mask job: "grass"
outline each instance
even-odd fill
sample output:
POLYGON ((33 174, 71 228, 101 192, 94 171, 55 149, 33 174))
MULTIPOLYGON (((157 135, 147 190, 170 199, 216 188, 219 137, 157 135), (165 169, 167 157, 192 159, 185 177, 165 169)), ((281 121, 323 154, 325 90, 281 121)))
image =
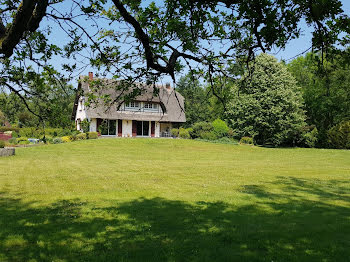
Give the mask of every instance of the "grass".
POLYGON ((14 157, 0 158, 0 261, 210 261, 350 261, 350 151, 311 149, 271 149, 246 146, 215 144, 198 141, 150 139, 98 139, 64 144, 27 148, 18 148, 14 157))

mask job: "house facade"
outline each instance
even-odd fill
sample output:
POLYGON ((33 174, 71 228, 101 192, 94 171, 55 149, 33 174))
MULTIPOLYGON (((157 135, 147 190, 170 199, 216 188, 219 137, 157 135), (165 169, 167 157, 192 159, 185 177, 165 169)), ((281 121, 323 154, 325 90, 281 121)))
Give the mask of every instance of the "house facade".
POLYGON ((120 82, 108 79, 94 79, 92 73, 89 73, 89 77, 81 77, 78 85, 77 94, 74 105, 72 117, 75 121, 76 129, 82 131, 82 123, 86 118, 90 124, 89 126, 90 132, 99 132, 102 136, 115 137, 169 137, 171 129, 177 127, 186 121, 184 109, 184 98, 168 84, 165 86, 157 86, 155 93, 154 87, 138 84, 136 86, 128 88, 119 88, 120 82), (106 104, 101 98, 99 102, 90 103, 88 107, 86 104, 87 98, 92 95, 97 95, 94 97, 108 97, 113 103, 106 104), (124 99, 132 93, 135 88, 139 91, 137 95, 131 96, 131 99, 124 99), (93 84, 95 80, 100 84, 99 88, 94 88, 93 84))

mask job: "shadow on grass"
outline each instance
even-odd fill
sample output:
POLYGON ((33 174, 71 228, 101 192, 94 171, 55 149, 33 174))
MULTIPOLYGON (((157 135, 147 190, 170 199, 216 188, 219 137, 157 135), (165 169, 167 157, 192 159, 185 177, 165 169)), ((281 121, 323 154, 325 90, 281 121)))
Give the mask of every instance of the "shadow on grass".
POLYGON ((143 198, 128 202, 120 203, 104 208, 94 207, 92 203, 85 203, 78 201, 61 201, 46 207, 33 207, 33 203, 25 203, 20 199, 7 198, 4 191, 0 196, 0 261, 349 261, 350 253, 350 205, 339 205, 327 203, 334 200, 347 201, 345 190, 350 187, 343 181, 334 181, 317 186, 311 181, 280 177, 276 183, 282 184, 285 190, 279 194, 271 194, 265 188, 254 185, 245 186, 243 192, 257 197, 255 205, 235 206, 220 202, 200 202, 193 204, 159 198, 147 199, 143 198), (306 193, 314 198, 310 200, 299 192, 306 193))

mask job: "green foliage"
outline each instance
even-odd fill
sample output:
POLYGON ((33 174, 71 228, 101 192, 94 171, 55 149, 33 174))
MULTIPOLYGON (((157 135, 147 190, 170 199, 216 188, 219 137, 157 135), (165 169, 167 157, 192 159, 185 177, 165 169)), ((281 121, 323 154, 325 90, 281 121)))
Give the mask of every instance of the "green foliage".
POLYGON ((318 131, 316 127, 311 130, 308 131, 303 134, 303 142, 307 147, 314 148, 316 146, 318 139, 318 131))
POLYGON ((96 132, 87 132, 87 138, 90 139, 97 139, 98 137, 98 133, 96 132))
POLYGON ((24 141, 28 141, 29 142, 27 137, 23 136, 19 137, 17 139, 18 144, 19 143, 24 141))
POLYGON ((191 137, 194 138, 200 138, 202 133, 209 133, 213 131, 213 128, 212 123, 208 122, 197 122, 199 123, 195 123, 192 127, 191 137))
POLYGON ((42 134, 43 133, 39 130, 33 127, 24 127, 20 129, 19 132, 20 137, 25 137, 36 138, 40 138, 42 134))
POLYGON ((17 143, 20 145, 27 145, 31 143, 27 140, 28 141, 21 141, 17 143))
POLYGON ((4 114, 0 109, 0 126, 4 125, 6 119, 4 114))
POLYGON ((212 122, 213 130, 213 131, 218 138, 221 138, 228 135, 229 128, 226 123, 222 120, 221 119, 217 119, 212 122))
POLYGON ((19 132, 19 128, 17 127, 8 127, 2 126, 4 127, 0 127, 0 132, 12 131, 19 132))
POLYGON ((13 145, 16 145, 18 142, 16 138, 14 137, 13 137, 7 141, 9 142, 9 143, 13 145))
POLYGON ((72 136, 63 136, 62 138, 61 136, 62 142, 66 143, 74 141, 74 137, 72 136))
POLYGON ((287 70, 285 65, 277 62, 276 58, 266 54, 260 54, 256 59, 251 75, 247 72, 242 78, 239 83, 239 93, 236 89, 236 95, 230 104, 227 116, 233 129, 235 134, 239 137, 247 136, 252 137, 259 144, 269 144, 274 146, 285 145, 293 145, 301 129, 305 124, 305 115, 303 109, 303 102, 301 94, 295 80, 287 70))
POLYGON ((58 144, 63 143, 62 139, 59 137, 55 137, 57 138, 53 138, 52 143, 54 144, 58 144))
POLYGON ((4 148, 5 146, 5 141, 1 140, 0 141, 0 148, 4 148))
POLYGON ((173 128, 173 130, 172 128, 170 132, 172 137, 178 137, 179 135, 179 129, 173 128))
POLYGON ((90 121, 89 123, 88 119, 84 119, 81 123, 81 126, 84 133, 85 133, 89 132, 90 128, 90 121))
POLYGON ((350 121, 343 121, 329 130, 328 135, 329 143, 332 148, 343 149, 350 149, 350 121))
POLYGON ((18 113, 17 118, 18 116, 18 123, 19 127, 28 127, 35 126, 37 123, 35 118, 34 115, 27 111, 23 111, 23 112, 18 113))
POLYGON ((83 140, 87 139, 87 134, 85 133, 81 133, 77 135, 76 136, 76 140, 83 140))
POLYGON ((212 131, 204 131, 200 132, 200 138, 206 140, 216 140, 217 138, 216 134, 212 131))
POLYGON ((252 137, 242 137, 239 142, 241 144, 243 144, 254 145, 254 141, 252 137))
POLYGON ((189 130, 188 129, 180 128, 178 132, 179 137, 185 139, 189 139, 191 138, 189 132, 189 130))
POLYGON ((350 113, 350 76, 349 72, 350 68, 350 63, 346 60, 348 56, 337 55, 331 59, 327 57, 322 57, 322 53, 308 53, 303 57, 299 57, 288 64, 288 69, 296 79, 299 86, 301 86, 306 109, 307 121, 309 125, 316 125, 319 132, 319 146, 327 146, 327 131, 332 127, 349 117, 350 113))
POLYGON ((179 82, 177 84, 177 91, 183 96, 185 100, 185 104, 186 120, 185 126, 191 126, 195 123, 203 121, 208 121, 212 120, 210 108, 210 103, 208 99, 208 92, 201 85, 198 80, 190 74, 188 74, 185 76, 180 78, 179 82))

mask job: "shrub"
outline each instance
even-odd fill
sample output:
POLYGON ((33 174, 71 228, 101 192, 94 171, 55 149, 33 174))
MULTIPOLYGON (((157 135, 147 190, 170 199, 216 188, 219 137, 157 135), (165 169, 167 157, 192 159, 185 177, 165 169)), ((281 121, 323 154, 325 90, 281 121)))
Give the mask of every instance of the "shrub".
POLYGON ((57 138, 53 138, 52 143, 55 144, 59 144, 63 142, 61 138, 59 137, 55 137, 57 138))
POLYGON ((188 130, 183 128, 180 128, 178 133, 180 138, 186 139, 190 139, 191 138, 188 130))
POLYGON ((87 138, 90 139, 97 139, 98 137, 98 133, 96 132, 88 132, 87 134, 87 138))
POLYGON ((90 128, 90 121, 89 123, 88 119, 84 119, 81 123, 81 127, 84 133, 85 133, 89 132, 90 128))
POLYGON ((192 127, 191 137, 193 138, 197 138, 201 137, 201 133, 204 132, 209 132, 213 131, 213 128, 212 123, 204 122, 197 122, 199 123, 195 123, 192 127))
POLYGON ((254 145, 254 141, 252 137, 243 137, 241 138, 239 143, 241 144, 245 144, 254 145))
POLYGON ((229 129, 227 133, 227 137, 232 138, 236 137, 235 136, 234 130, 230 128, 229 129))
POLYGON ((328 131, 328 140, 331 147, 341 149, 350 149, 350 120, 348 121, 344 121, 335 126, 328 131))
POLYGON ((219 138, 217 141, 221 143, 228 144, 234 143, 235 142, 231 139, 227 137, 221 137, 223 138, 219 138))
POLYGON ((0 128, 0 132, 11 131, 19 132, 19 128, 17 127, 5 127, 1 126, 0 128))
POLYGON ((77 135, 76 136, 76 140, 83 140, 87 139, 87 134, 85 133, 81 133, 77 135))
POLYGON ((179 129, 174 128, 172 129, 171 130, 171 136, 176 137, 180 136, 179 135, 179 129))
POLYGON ((19 137, 19 136, 18 132, 14 131, 12 131, 12 137, 15 138, 19 137))
POLYGON ((216 120, 212 122, 213 130, 213 131, 219 139, 220 138, 228 135, 229 128, 226 123, 222 120, 220 119, 216 119, 216 120))
POLYGON ((9 142, 9 143, 13 145, 16 145, 17 143, 17 139, 14 137, 13 137, 7 141, 9 142))
POLYGON ((206 131, 202 131, 200 134, 200 138, 202 139, 209 140, 215 140, 217 139, 217 135, 216 137, 215 133, 206 131))
POLYGON ((17 144, 22 145, 26 145, 31 143, 27 140, 28 141, 21 141, 17 144))
POLYGON ((303 141, 306 146, 311 148, 315 147, 316 144, 318 140, 318 131, 316 127, 310 131, 303 134, 303 141))
POLYGON ((64 136, 60 139, 62 139, 62 142, 67 143, 67 142, 71 142, 75 139, 71 136, 64 136))
POLYGON ((19 143, 24 141, 28 141, 28 138, 23 136, 24 137, 21 137, 17 138, 17 142, 19 143))
POLYGON ((0 141, 0 148, 4 148, 5 146, 5 141, 1 140, 0 141))

